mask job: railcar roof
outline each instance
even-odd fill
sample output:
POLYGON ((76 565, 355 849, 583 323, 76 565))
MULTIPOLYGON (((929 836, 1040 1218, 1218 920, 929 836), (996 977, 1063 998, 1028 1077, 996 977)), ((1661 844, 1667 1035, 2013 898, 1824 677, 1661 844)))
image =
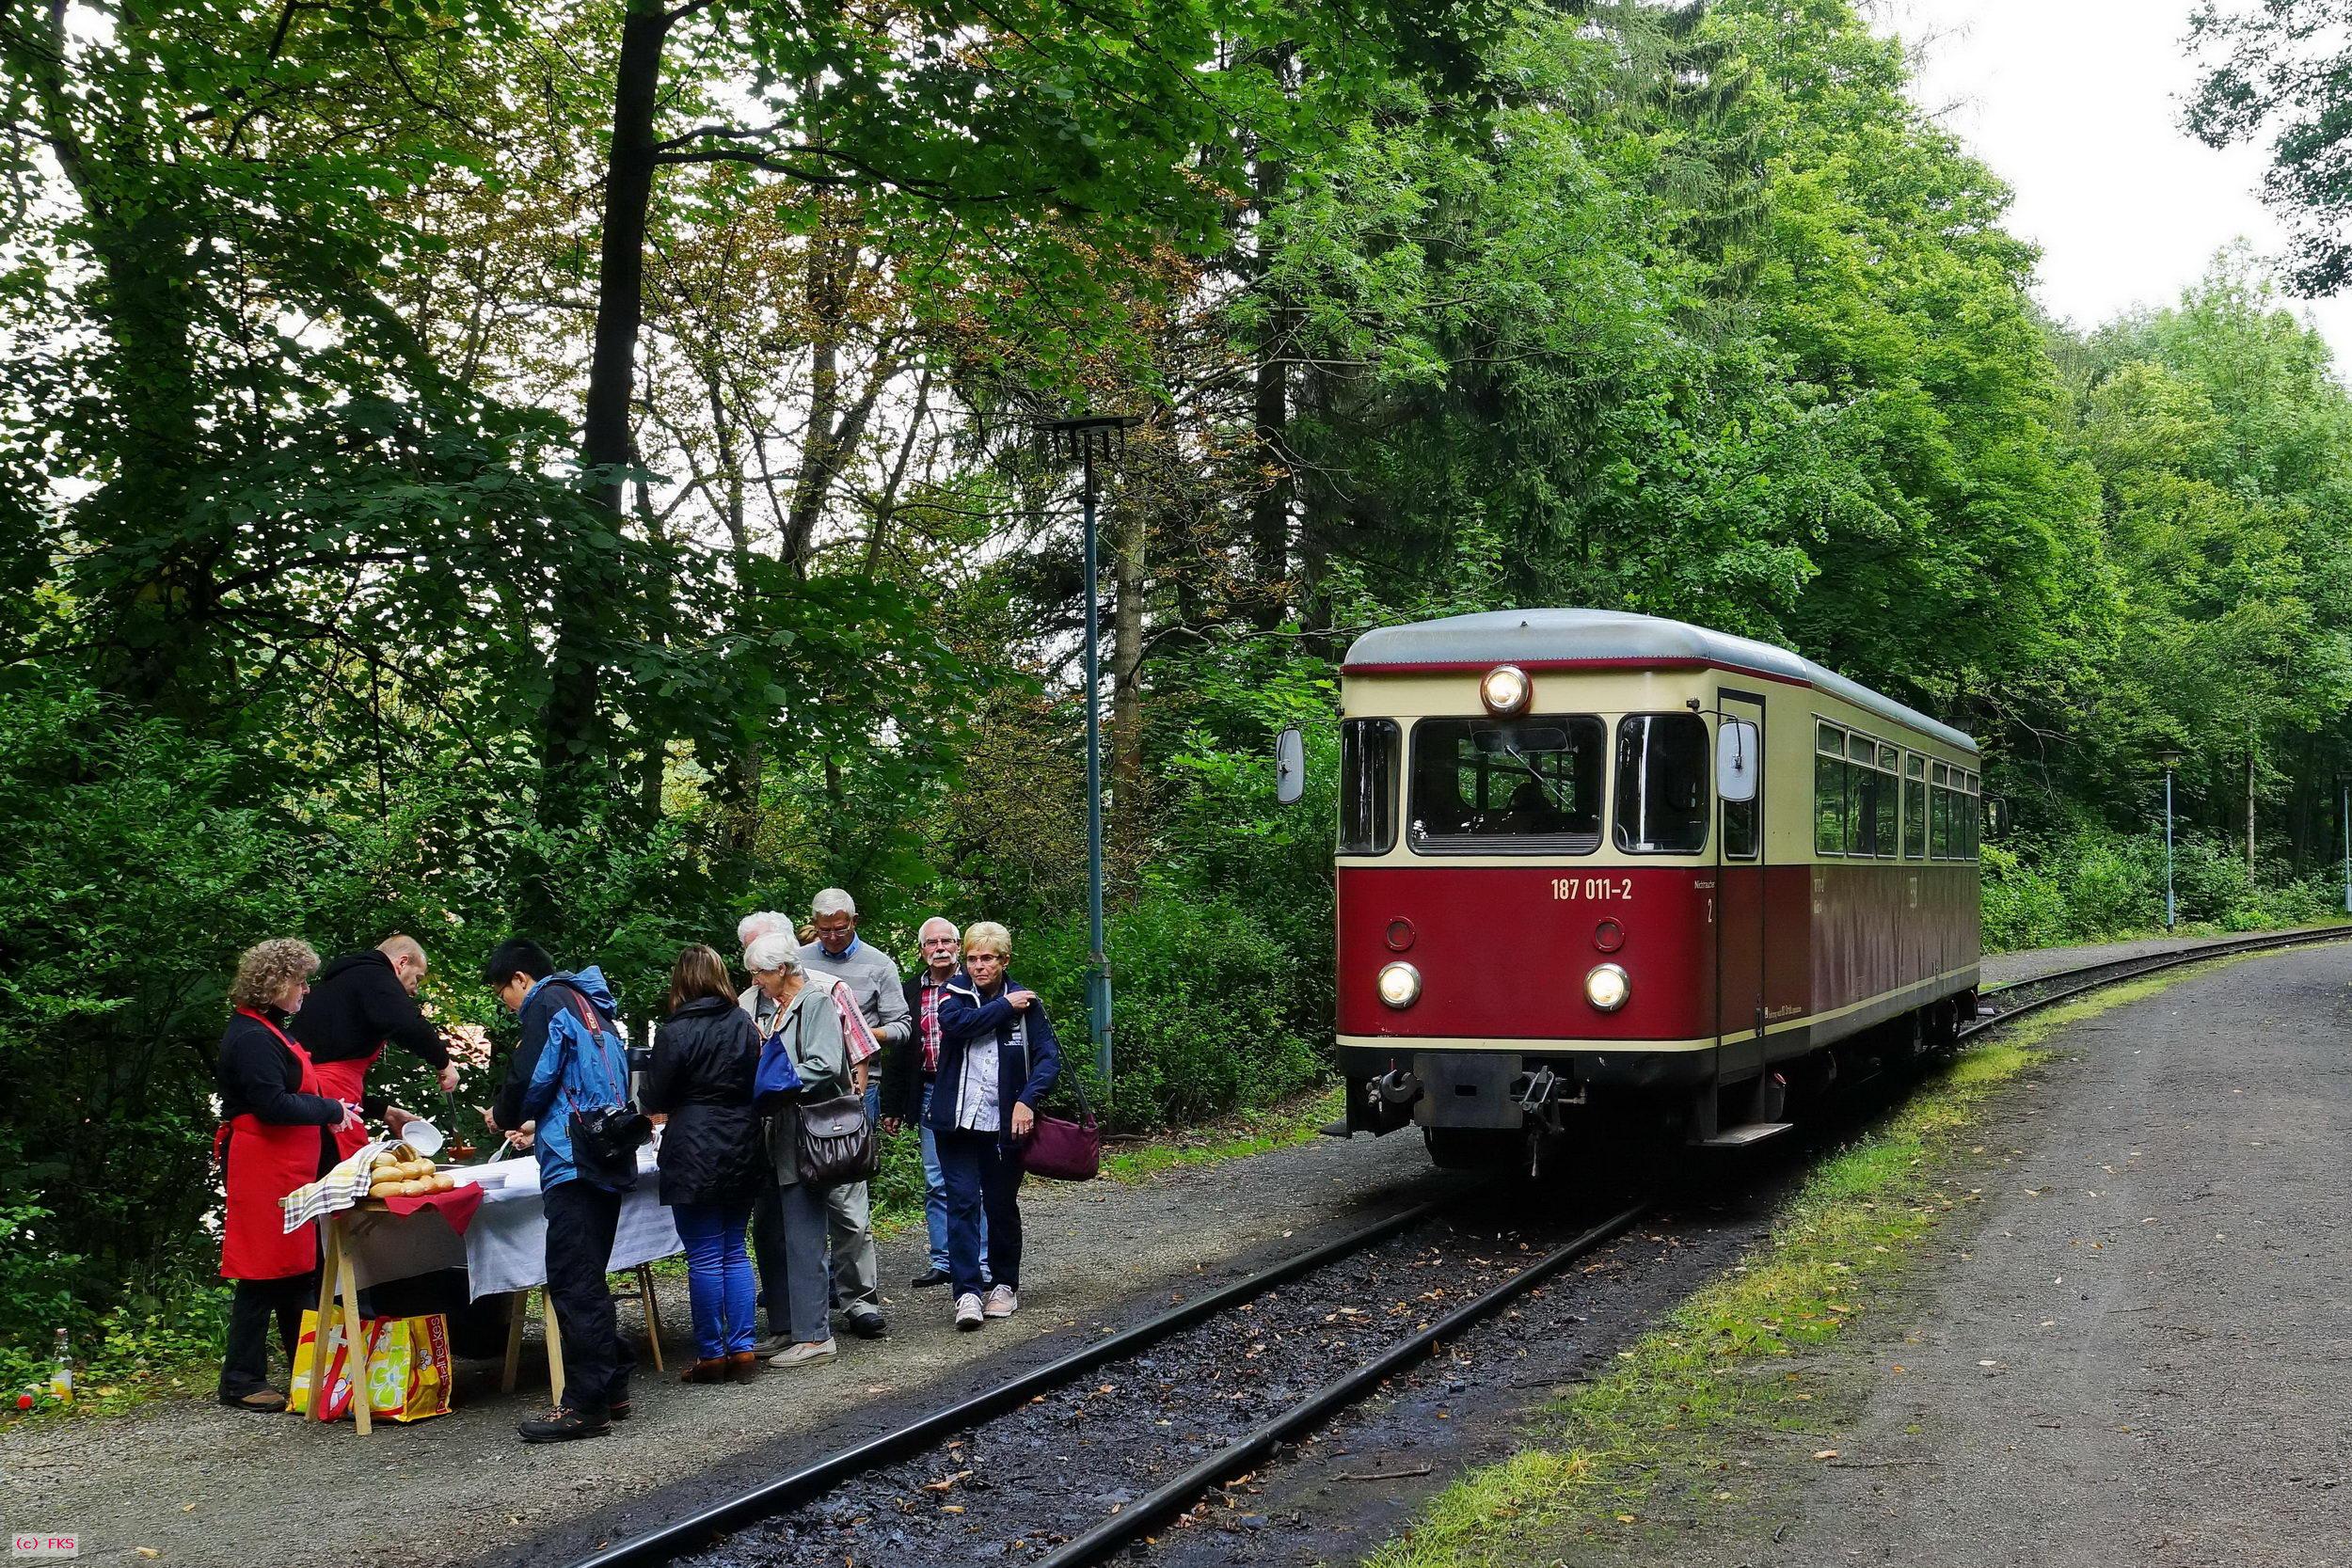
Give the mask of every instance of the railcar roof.
POLYGON ((1811 685, 1864 708, 1973 753, 1979 749, 1969 736, 1785 649, 1673 620, 1592 609, 1542 609, 1476 613, 1371 630, 1356 640, 1345 656, 1345 668, 1472 665, 1594 660, 1694 660, 1737 670, 1745 669, 1811 685))

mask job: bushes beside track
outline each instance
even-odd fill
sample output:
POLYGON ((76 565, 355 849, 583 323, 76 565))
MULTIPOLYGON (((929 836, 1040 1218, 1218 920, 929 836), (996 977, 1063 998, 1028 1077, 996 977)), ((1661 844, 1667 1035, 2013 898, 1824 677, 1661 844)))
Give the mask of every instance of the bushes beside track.
MULTIPOLYGON (((1983 940, 1986 952, 1999 952, 2112 940, 2163 929, 2165 912, 2165 851, 2161 837, 2087 829, 2070 833, 1985 846, 1982 850, 1983 940)), ((2174 883, 2180 927, 2233 932, 2318 923, 2344 913, 2342 880, 2323 874, 2293 879, 2278 865, 2265 865, 2249 877, 2241 844, 2205 836, 2182 836, 2174 846, 2174 883)))

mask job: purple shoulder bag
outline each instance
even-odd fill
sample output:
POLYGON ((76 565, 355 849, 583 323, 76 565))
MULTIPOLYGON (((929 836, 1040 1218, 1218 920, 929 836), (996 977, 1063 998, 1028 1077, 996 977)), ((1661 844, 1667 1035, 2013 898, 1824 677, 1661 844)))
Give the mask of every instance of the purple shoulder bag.
MULTIPOLYGON (((1080 1103, 1083 1121, 1075 1122, 1037 1111, 1030 1134, 1018 1145, 1018 1156, 1025 1173, 1046 1179, 1075 1181, 1094 1180, 1100 1171, 1101 1139, 1095 1117, 1074 1075, 1070 1079, 1080 1103)), ((1025 1084, 1027 1075, 1029 1057, 1025 1016, 1020 1022, 1025 1084)))

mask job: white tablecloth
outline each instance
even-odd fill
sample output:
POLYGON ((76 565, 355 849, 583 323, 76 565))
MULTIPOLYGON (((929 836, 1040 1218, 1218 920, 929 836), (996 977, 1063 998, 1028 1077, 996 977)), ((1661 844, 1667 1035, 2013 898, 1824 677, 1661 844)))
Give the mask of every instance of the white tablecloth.
MULTIPOLYGON (((484 1182, 485 1197, 462 1239, 428 1213, 403 1220, 382 1212, 348 1212, 343 1221, 358 1286, 364 1287, 453 1267, 467 1268, 471 1298, 544 1285, 546 1219, 535 1161, 524 1157, 476 1169, 499 1174, 484 1182)), ((641 1151, 639 1184, 624 1196, 609 1270, 618 1273, 684 1250, 668 1209, 660 1203, 651 1148, 641 1151)), ((462 1180, 473 1172, 453 1170, 462 1180)))

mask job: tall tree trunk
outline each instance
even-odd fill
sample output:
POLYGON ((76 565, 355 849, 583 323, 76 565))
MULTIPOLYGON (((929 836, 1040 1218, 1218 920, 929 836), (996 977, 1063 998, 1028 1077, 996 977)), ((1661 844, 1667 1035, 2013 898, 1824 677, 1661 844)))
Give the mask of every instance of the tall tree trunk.
MULTIPOLYGON (((641 712, 638 743, 638 810, 641 823, 649 828, 661 817, 669 737, 653 727, 650 712, 641 712)), ((648 645, 658 651, 667 647, 675 606, 675 590, 672 578, 666 573, 656 573, 647 583, 645 625, 643 634, 648 645)), ((664 533, 643 467, 642 453, 633 458, 637 470, 634 486, 636 515, 649 543, 663 559, 670 555, 671 543, 664 533)))
MULTIPOLYGON (((615 88, 601 222, 596 312, 584 409, 582 454, 596 519, 579 537, 564 538, 552 553, 554 611, 549 695, 543 718, 538 819, 543 829, 560 833, 583 820, 605 749, 597 713, 603 673, 598 620, 612 612, 624 525, 625 479, 633 451, 630 412, 643 313, 644 254, 657 154, 653 135, 665 42, 675 17, 652 0, 628 0, 615 71, 615 88)), ((553 892, 535 866, 526 868, 521 910, 533 925, 546 926, 557 912, 553 892)))
POLYGON ((851 283, 861 259, 855 240, 820 233, 811 241, 805 291, 813 322, 810 408, 801 462, 786 525, 785 559, 803 577, 814 550, 814 536, 844 467, 856 451, 882 392, 896 374, 900 361, 894 342, 878 345, 863 391, 845 403, 840 355, 849 335, 851 283))
MULTIPOLYGON (((753 591, 755 558, 746 513, 748 454, 737 444, 737 429, 719 369, 714 362, 706 368, 706 390, 725 484, 723 519, 729 539, 733 590, 726 616, 739 645, 748 645, 758 603, 753 591)), ((762 763, 759 724, 746 725, 732 753, 719 769, 715 789, 723 811, 723 842, 731 853, 748 855, 755 843, 762 763)))
POLYGON ((2250 887, 2254 879, 2256 871, 2256 791, 2257 752, 2254 736, 2249 724, 2247 750, 2246 783, 2246 856, 2250 887))
MULTIPOLYGON (((125 163, 143 156, 158 136, 149 124, 108 124, 100 147, 86 142, 75 110, 85 101, 67 79, 72 53, 65 0, 11 8, 12 25, 0 26, 0 67, 29 88, 29 118, 83 207, 82 233, 97 267, 80 295, 106 334, 105 389, 116 419, 112 477, 74 509, 86 554, 75 572, 83 594, 100 607, 108 644, 100 662, 100 679, 111 689, 148 709, 201 719, 224 689, 225 668, 204 668, 218 542, 195 528, 190 511, 202 487, 202 380, 197 362, 194 313, 199 296, 198 214, 152 196, 158 184, 151 166, 125 163)), ((136 28, 124 27, 125 48, 141 47, 136 28)), ((109 105, 102 93, 86 100, 102 117, 109 105)))
POLYGON ((844 335, 845 288, 829 223, 821 225, 810 240, 806 260, 805 294, 812 323, 810 400, 801 461, 787 522, 783 555, 795 571, 804 576, 816 529, 831 486, 834 458, 833 440, 839 404, 839 353, 844 335))
MULTIPOLYGON (((1289 377, 1292 328, 1289 313, 1270 293, 1255 350, 1252 416, 1257 460, 1264 474, 1262 488, 1251 503, 1249 527, 1250 547, 1256 592, 1251 617, 1263 630, 1281 623, 1288 591, 1292 485, 1288 436, 1289 377)), ((1257 270, 1260 289, 1270 290, 1271 243, 1265 227, 1287 184, 1285 162, 1261 150, 1253 169, 1253 201, 1257 221, 1257 270)))
MULTIPOLYGON (((1298 600, 1302 628, 1311 635, 1310 647, 1322 648, 1327 641, 1334 618, 1328 578, 1331 539, 1339 518, 1331 485, 1310 477, 1298 485, 1302 512, 1298 538, 1299 568, 1298 600)), ((1299 403, 1311 411, 1311 424, 1327 431, 1331 427, 1331 388, 1329 376, 1311 363, 1301 366, 1299 403)))

